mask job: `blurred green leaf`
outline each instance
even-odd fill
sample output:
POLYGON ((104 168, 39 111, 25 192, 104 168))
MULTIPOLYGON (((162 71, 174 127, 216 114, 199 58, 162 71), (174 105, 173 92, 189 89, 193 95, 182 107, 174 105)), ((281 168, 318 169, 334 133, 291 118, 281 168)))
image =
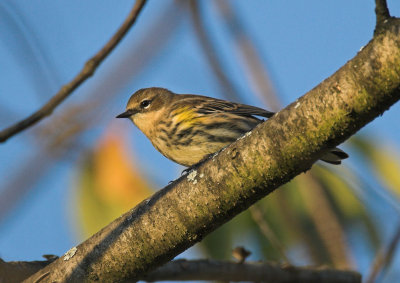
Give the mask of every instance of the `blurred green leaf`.
POLYGON ((345 168, 333 171, 323 166, 315 166, 313 173, 319 180, 323 186, 325 188, 337 216, 345 229, 351 229, 355 225, 362 226, 367 232, 365 234, 365 238, 373 250, 377 248, 381 240, 380 235, 379 227, 376 226, 372 220, 373 218, 370 211, 366 209, 362 202, 356 197, 354 193, 357 190, 351 186, 354 184, 359 184, 358 179, 354 182, 348 182, 352 179, 356 179, 358 178, 351 173, 350 168, 345 168))
POLYGON ((366 212, 364 208, 356 197, 352 193, 352 189, 349 184, 339 174, 327 169, 328 168, 320 166, 316 166, 312 169, 314 174, 327 190, 329 190, 330 194, 333 197, 333 201, 337 204, 338 210, 346 219, 352 219, 356 218, 360 216, 364 216, 366 212))
POLYGON ((382 142, 379 143, 370 138, 358 135, 351 138, 351 145, 362 154, 363 157, 367 160, 373 171, 376 175, 381 183, 393 193, 398 197, 400 197, 400 158, 398 150, 382 144, 382 142))

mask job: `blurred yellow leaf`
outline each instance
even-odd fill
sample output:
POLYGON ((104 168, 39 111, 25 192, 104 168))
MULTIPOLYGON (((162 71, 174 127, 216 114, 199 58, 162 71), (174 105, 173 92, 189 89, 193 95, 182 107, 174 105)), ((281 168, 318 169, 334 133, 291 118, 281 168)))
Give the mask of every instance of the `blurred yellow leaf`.
POLYGON ((93 163, 96 186, 97 193, 102 200, 107 203, 122 206, 127 209, 131 208, 132 204, 136 204, 145 198, 149 196, 152 191, 149 186, 140 174, 129 158, 130 154, 125 145, 121 136, 110 133, 108 133, 100 142, 93 155, 93 163))
POLYGON ((137 168, 133 163, 133 154, 129 151, 122 135, 112 128, 109 128, 105 134, 99 141, 93 152, 86 157, 80 169, 79 183, 77 195, 78 201, 78 215, 85 238, 91 235, 128 210, 152 194, 153 190, 140 173, 137 168))

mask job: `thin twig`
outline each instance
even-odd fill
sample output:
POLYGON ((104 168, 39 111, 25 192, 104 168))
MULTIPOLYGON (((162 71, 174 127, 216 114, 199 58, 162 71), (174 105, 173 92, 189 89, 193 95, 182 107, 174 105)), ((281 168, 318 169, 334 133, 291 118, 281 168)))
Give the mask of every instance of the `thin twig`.
POLYGON ((281 104, 270 79, 267 68, 263 66, 261 57, 255 45, 255 42, 250 37, 248 32, 231 6, 231 2, 225 1, 215 1, 215 3, 226 24, 226 27, 233 39, 239 52, 243 58, 244 68, 250 81, 250 86, 254 86, 255 92, 262 100, 264 100, 273 111, 277 111, 281 108, 281 104))
POLYGON ((316 229, 321 237, 330 258, 336 268, 348 268, 354 266, 349 255, 348 249, 343 229, 323 190, 318 179, 309 172, 299 177, 307 187, 298 190, 305 200, 304 203, 305 204, 310 216, 315 224, 316 229))
MULTIPOLYGON (((32 154, 25 156, 23 162, 15 172, 3 182, 3 187, 0 193, 0 224, 5 217, 15 206, 28 191, 35 189, 37 183, 45 175, 46 171, 51 169, 55 161, 64 156, 72 157, 71 149, 75 147, 77 143, 77 137, 95 121, 96 113, 91 116, 84 114, 90 112, 95 103, 90 104, 86 103, 78 106, 69 106, 63 109, 59 115, 55 115, 50 123, 37 127, 35 133, 36 141, 39 146, 32 150, 32 154)), ((34 148, 31 140, 28 140, 28 146, 34 148)))
POLYGON ((289 199, 291 199, 290 195, 291 193, 289 189, 285 189, 276 192, 276 205, 278 209, 277 213, 283 218, 283 222, 290 228, 286 233, 290 234, 292 233, 297 242, 305 248, 306 252, 309 256, 312 264, 318 264, 321 262, 323 262, 320 255, 321 254, 320 250, 316 244, 315 239, 312 235, 308 226, 304 224, 304 220, 300 219, 303 217, 293 208, 289 199))
POLYGON ((226 281, 235 282, 239 281, 260 282, 322 282, 361 282, 361 277, 359 273, 351 271, 342 271, 325 268, 306 267, 282 266, 277 264, 261 262, 251 262, 239 263, 226 261, 208 260, 176 260, 166 264, 151 272, 142 279, 149 281, 198 281, 202 280, 213 281, 226 281))
POLYGON ((190 10, 193 21, 194 28, 201 47, 212 70, 216 76, 220 83, 225 96, 232 100, 236 101, 240 101, 240 95, 238 90, 233 83, 228 77, 223 69, 223 64, 218 55, 218 53, 212 40, 210 35, 207 33, 207 29, 203 20, 201 16, 200 9, 201 1, 192 0, 190 3, 190 10))
POLYGON ((385 0, 375 0, 376 5, 375 9, 376 17, 376 27, 375 31, 379 29, 390 17, 390 14, 387 5, 387 1, 385 0))
POLYGON ((117 31, 101 50, 93 57, 87 61, 79 74, 69 83, 65 85, 43 106, 37 111, 28 117, 5 129, 0 132, 0 142, 4 142, 9 138, 29 127, 51 114, 56 107, 70 95, 79 86, 87 79, 94 74, 95 70, 110 53, 121 40, 135 22, 146 1, 147 0, 137 0, 134 6, 125 21, 117 31))
MULTIPOLYGON (((15 55, 16 62, 21 66, 24 66, 23 70, 30 76, 31 82, 31 90, 37 99, 47 99, 49 94, 56 88, 61 80, 60 74, 61 70, 56 68, 55 60, 51 60, 51 58, 46 50, 45 42, 40 40, 35 30, 24 15, 20 5, 16 5, 16 1, 0 1, 0 17, 2 20, 7 22, 7 30, 11 33, 18 44, 18 51, 15 55), (29 58, 29 66, 26 62, 26 58, 29 58), (23 56, 18 56, 19 54, 23 54, 23 56)), ((18 117, 15 118, 7 116, 8 120, 17 120, 18 117)))
POLYGON ((394 253, 400 240, 400 226, 399 224, 396 231, 387 248, 385 249, 380 250, 377 255, 371 268, 370 274, 365 282, 366 283, 371 283, 375 282, 375 280, 378 274, 389 266, 393 258, 394 253))
MULTIPOLYGON (((120 54, 117 59, 103 74, 105 78, 88 90, 87 98, 78 104, 65 107, 55 115, 49 123, 44 123, 35 128, 33 135, 36 139, 36 144, 41 145, 37 148, 38 152, 29 157, 24 158, 24 164, 8 178, 0 193, 0 226, 3 219, 28 192, 35 190, 37 182, 41 179, 57 160, 71 159, 71 151, 73 147, 73 157, 82 155, 85 150, 79 141, 86 129, 92 127, 94 122, 98 122, 106 117, 102 109, 118 92, 118 88, 126 86, 126 82, 130 81, 146 68, 152 60, 164 47, 179 26, 183 13, 183 9, 178 9, 172 2, 148 28, 144 37, 137 43, 128 48, 130 54, 140 54, 140 60, 127 54, 120 54), (65 133, 71 134, 71 130, 76 132, 65 138, 65 133), (159 32, 160 36, 154 37, 155 33, 159 32), (33 172, 26 168, 34 168, 33 172), (43 166, 37 166, 38 161, 43 166), (62 138, 62 143, 58 142, 62 138)), ((27 139, 27 146, 33 146, 33 140, 27 139)), ((2 109, 0 104, 0 114, 2 109)))
POLYGON ((250 213, 252 218, 259 228, 262 233, 268 240, 271 244, 279 253, 286 263, 290 264, 290 261, 288 257, 285 252, 285 249, 281 242, 278 239, 275 234, 272 230, 269 225, 266 221, 259 207, 255 204, 249 208, 250 213))

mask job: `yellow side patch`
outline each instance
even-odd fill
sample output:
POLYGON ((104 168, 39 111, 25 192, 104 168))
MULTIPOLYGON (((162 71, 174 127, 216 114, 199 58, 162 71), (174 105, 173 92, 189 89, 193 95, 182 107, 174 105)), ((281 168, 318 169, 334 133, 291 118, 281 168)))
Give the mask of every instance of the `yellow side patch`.
POLYGON ((172 113, 172 116, 175 121, 175 123, 181 123, 183 126, 188 127, 189 127, 195 124, 201 116, 195 111, 189 107, 184 107, 184 108, 177 110, 172 113))

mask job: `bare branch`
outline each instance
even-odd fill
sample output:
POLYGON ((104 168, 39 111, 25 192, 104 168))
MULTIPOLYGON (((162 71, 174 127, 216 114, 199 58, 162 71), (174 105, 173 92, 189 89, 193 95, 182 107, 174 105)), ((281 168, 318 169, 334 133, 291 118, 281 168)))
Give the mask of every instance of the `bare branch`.
MULTIPOLYGON (((0 193, 0 223, 7 213, 12 210, 15 206, 27 192, 36 188, 35 184, 55 161, 66 157, 71 158, 70 152, 73 147, 74 156, 79 155, 85 150, 77 145, 79 139, 84 131, 94 124, 106 118, 100 109, 109 103, 110 98, 114 98, 118 88, 122 87, 139 73, 144 70, 166 44, 180 24, 184 10, 178 9, 172 2, 148 28, 145 35, 140 42, 135 42, 126 54, 122 54, 119 58, 125 58, 115 61, 113 65, 103 72, 106 79, 100 81, 88 91, 89 95, 77 105, 70 105, 57 112, 49 123, 44 123, 35 128, 36 143, 40 146, 32 157, 25 156, 23 165, 19 168, 18 172, 6 180, 0 193), (79 128, 79 131, 65 139, 65 133, 69 133, 79 128), (141 54, 139 59, 129 54, 141 54), (63 135, 62 145, 58 142, 63 135), (158 32, 159 36, 153 37, 158 32)), ((0 106, 0 114, 6 111, 0 106)))
POLYGON ((255 92, 262 100, 266 101, 272 111, 277 111, 281 108, 279 99, 274 89, 267 70, 263 65, 258 51, 245 28, 231 6, 233 3, 226 1, 214 1, 226 23, 226 28, 230 33, 234 40, 239 52, 242 56, 245 64, 245 69, 252 86, 253 85, 256 91, 255 92))
MULTIPOLYGON (((207 260, 189 260, 182 259, 169 262, 139 279, 150 282, 159 281, 197 281, 201 280, 216 281, 228 281, 232 282, 245 281, 257 282, 264 281, 280 283, 278 282, 313 282, 326 283, 330 282, 341 283, 357 283, 361 282, 361 276, 358 272, 337 270, 324 267, 298 267, 287 265, 280 265, 272 263, 258 262, 251 262, 239 263, 227 261, 207 260)), ((15 262, 5 262, 0 259, 0 282, 7 280, 8 283, 20 282, 35 272, 36 272, 53 261, 15 262)), ((47 274, 46 272, 42 278, 44 279, 47 274)))
POLYGON ((134 6, 125 21, 117 31, 101 50, 93 57, 87 61, 79 74, 70 82, 62 87, 47 103, 34 113, 28 117, 5 129, 0 132, 0 142, 4 142, 11 137, 36 123, 52 113, 55 108, 63 101, 79 86, 87 79, 93 75, 96 69, 111 52, 121 40, 135 22, 146 1, 147 0, 137 0, 134 6))
POLYGON ((371 268, 370 274, 365 282, 367 283, 371 283, 376 282, 376 278, 378 274, 390 264, 393 257, 395 251, 400 240, 400 225, 399 225, 390 243, 386 249, 382 249, 377 255, 371 268))
POLYGON ((349 255, 349 251, 345 236, 343 229, 338 219, 331 208, 322 188, 316 178, 309 172, 300 176, 306 185, 307 190, 299 190, 300 195, 304 198, 304 203, 306 208, 309 212, 310 217, 312 218, 318 232, 334 267, 339 269, 350 268, 354 266, 349 255))
POLYGON ((73 248, 63 256, 28 279, 31 282, 49 272, 42 282, 65 281, 123 281, 129 279, 137 280, 146 273, 165 263, 200 240, 206 235, 254 203, 297 175, 307 170, 330 148, 337 146, 378 116, 400 99, 400 20, 392 20, 386 31, 373 38, 357 55, 334 74, 308 93, 291 104, 238 140, 197 167, 192 169, 190 173, 178 179, 114 221, 77 247, 73 248))
POLYGON ((258 226, 263 235, 264 235, 271 244, 279 253, 286 263, 290 264, 290 261, 287 255, 286 256, 285 248, 279 240, 266 221, 259 207, 255 204, 249 208, 250 213, 252 218, 258 226))
POLYGON ((174 281, 197 281, 202 280, 236 282, 240 281, 255 282, 300 282, 319 282, 323 283, 332 282, 361 282, 361 276, 359 273, 350 271, 342 271, 325 268, 282 266, 277 264, 257 262, 250 262, 240 263, 212 260, 194 260, 190 261, 184 260, 175 260, 164 265, 140 279, 147 281, 165 281, 169 280, 174 281))
POLYGON ((225 96, 234 101, 241 101, 239 92, 232 81, 228 77, 224 71, 222 62, 220 58, 213 42, 205 27, 205 23, 202 19, 200 9, 201 1, 192 0, 188 3, 190 3, 190 10, 193 21, 194 28, 201 47, 212 70, 218 79, 223 89, 225 96))

